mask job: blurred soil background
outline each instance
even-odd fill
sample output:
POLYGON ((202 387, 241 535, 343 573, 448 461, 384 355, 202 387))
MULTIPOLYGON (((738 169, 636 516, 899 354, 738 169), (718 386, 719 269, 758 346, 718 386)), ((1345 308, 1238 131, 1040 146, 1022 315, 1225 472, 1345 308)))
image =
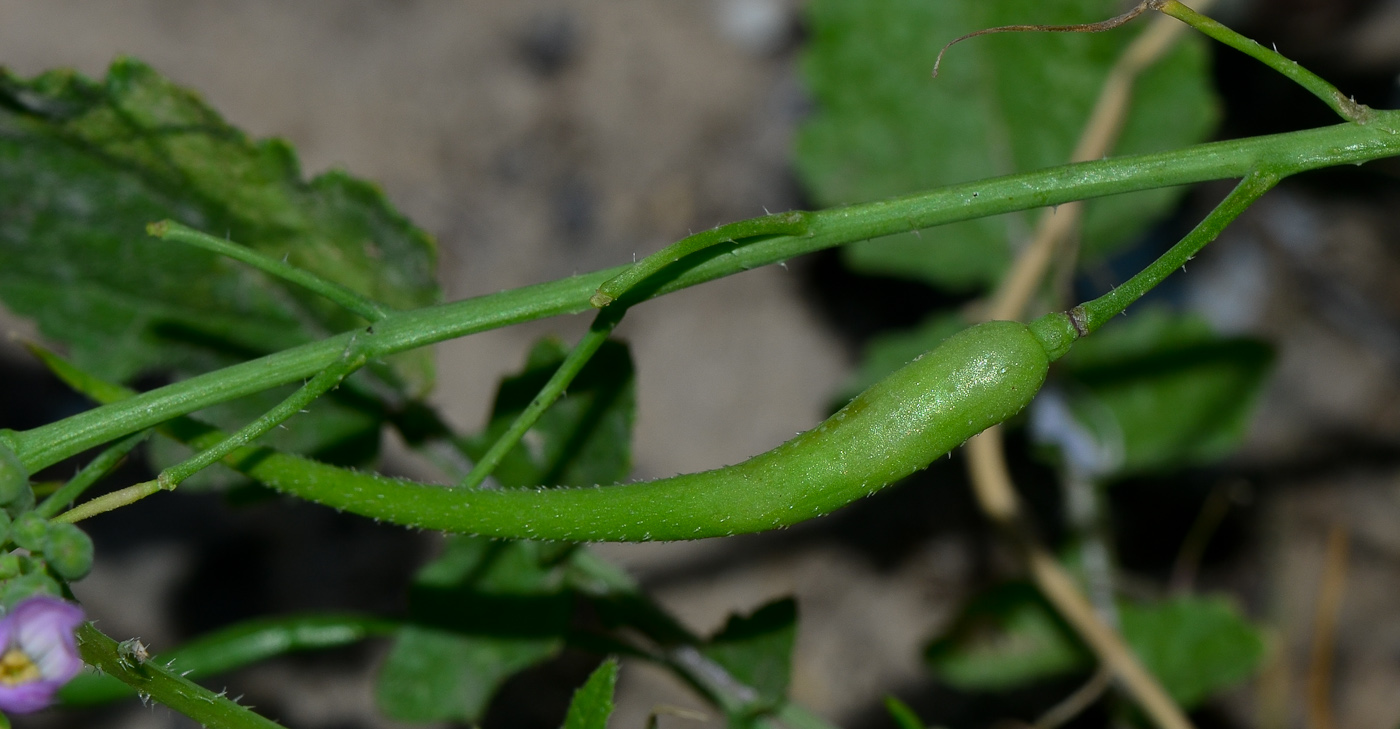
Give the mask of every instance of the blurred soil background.
MULTIPOLYGON (((0 63, 23 76, 68 66, 98 77, 117 54, 132 54, 201 94, 231 122, 254 136, 281 136, 295 144, 307 175, 338 167, 379 183, 393 203, 441 243, 440 274, 448 299, 473 296, 624 263, 697 229, 805 204, 788 162, 794 129, 809 108, 796 69, 803 31, 798 0, 630 0, 626 2, 358 0, 331 3, 183 0, 0 0, 0 63)), ((1400 166, 1383 163, 1292 180, 1255 207, 1173 285, 1166 298, 1206 314, 1224 333, 1258 333, 1278 345, 1278 364, 1248 443, 1229 463, 1174 478, 1123 484, 1113 492, 1120 554, 1126 573, 1152 592, 1171 574, 1184 538, 1207 504, 1222 516, 1194 580, 1199 590, 1227 590, 1275 630, 1271 667, 1262 678, 1199 713, 1202 726, 1301 727, 1306 670, 1326 535, 1340 527, 1351 546, 1331 676, 1339 728, 1393 726, 1400 718, 1400 283, 1400 166)), ((1037 714, 1077 687, 1063 682, 1012 695, 968 696, 935 685, 920 667, 920 650, 967 593, 1013 567, 972 506, 956 458, 896 489, 830 517, 783 533, 699 543, 600 546, 598 551, 626 566, 694 630, 711 632, 729 615, 795 593, 801 614, 792 695, 818 713, 849 728, 889 726, 879 699, 894 692, 932 721, 960 728, 1037 714)), ((935 296, 912 284, 852 277, 827 253, 725 279, 638 307, 621 328, 638 364, 637 477, 662 476, 737 462, 819 422, 870 334, 916 320, 935 296)), ((100 561, 77 593, 105 631, 161 649, 239 618, 306 609, 401 610, 406 582, 440 539, 282 502, 231 510, 211 497, 164 497, 93 523, 100 561)), ((1400 66, 1400 3, 1393 0, 1244 0, 1219 6, 1217 16, 1293 57, 1373 106, 1395 107, 1400 66)), ((230 692, 296 728, 389 728, 372 707, 373 668, 383 644, 289 659, 227 677, 230 692)), ((497 330, 439 346, 436 404, 464 432, 484 422, 498 377, 519 367, 532 341, 551 333, 571 342, 587 323, 580 317, 497 330)), ((1220 136, 1241 136, 1330 123, 1326 109, 1263 68, 1222 52, 1216 66, 1228 113, 1220 136)), ((570 655, 509 684, 487 726, 556 726, 569 694, 591 668, 586 657, 570 655)), ((20 428, 55 419, 84 406, 7 342, 0 344, 4 424, 20 428)), ((641 727, 657 704, 704 708, 687 690, 657 670, 631 662, 623 669, 615 727, 641 727)), ((132 703, 130 707, 17 725, 145 728, 190 726, 185 719, 132 703)), ((1045 472, 1026 465, 1021 485, 1049 521, 1058 498, 1045 472)), ((1227 189, 1216 185, 1195 191, 1180 214, 1194 220, 1227 189)), ((389 468, 414 472, 411 459, 391 456, 389 468)), ((0 328, 26 335, 26 324, 6 317, 0 328)), ((662 717, 662 727, 693 726, 685 719, 662 717)))

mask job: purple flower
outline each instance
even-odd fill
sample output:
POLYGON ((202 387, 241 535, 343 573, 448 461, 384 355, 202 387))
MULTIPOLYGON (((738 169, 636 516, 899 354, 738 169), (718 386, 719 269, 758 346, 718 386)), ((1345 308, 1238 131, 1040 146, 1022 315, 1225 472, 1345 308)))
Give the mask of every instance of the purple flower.
POLYGON ((0 621, 0 711, 18 714, 35 712, 48 706, 55 692, 76 675, 83 665, 77 649, 74 631, 84 618, 82 610, 74 604, 49 596, 36 596, 24 600, 0 621))

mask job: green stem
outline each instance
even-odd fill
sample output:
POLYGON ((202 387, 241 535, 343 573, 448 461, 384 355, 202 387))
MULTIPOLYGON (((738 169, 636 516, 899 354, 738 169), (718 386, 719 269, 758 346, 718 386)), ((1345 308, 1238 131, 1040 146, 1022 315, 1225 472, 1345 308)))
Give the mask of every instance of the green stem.
POLYGON ((75 476, 49 496, 34 509, 35 513, 44 518, 51 518, 82 495, 85 491, 115 468, 134 447, 149 437, 151 430, 146 430, 126 437, 105 450, 81 469, 75 476))
POLYGON ((1084 336, 1096 330, 1179 268, 1183 267, 1198 251, 1217 237, 1225 227, 1281 179, 1281 175, 1271 171, 1250 172, 1219 205, 1189 233, 1158 259, 1124 283, 1105 295, 1071 309, 1070 318, 1080 336, 1084 336))
POLYGON ((271 275, 307 289, 372 322, 381 321, 394 311, 389 307, 359 294, 344 286, 241 245, 197 231, 172 220, 165 220, 147 225, 147 233, 151 236, 200 248, 244 263, 271 275))
MULTIPOLYGON (((742 271, 849 242, 986 216, 1114 194, 1242 176, 1264 166, 1282 174, 1400 155, 1400 112, 1376 111, 1367 125, 1343 124, 1325 128, 1209 144, 1169 152, 1080 163, 946 187, 906 197, 809 213, 806 235, 761 237, 746 244, 715 244, 685 259, 694 265, 668 268, 650 279, 656 287, 647 294, 657 296, 742 271)), ((0 431, 0 435, 31 473, 77 453, 180 415, 315 375, 337 359, 356 333, 348 332, 169 385, 116 404, 91 410, 29 431, 0 431)), ((542 318, 585 311, 596 288, 626 269, 619 268, 392 315, 372 326, 376 336, 362 351, 370 359, 478 332, 542 318)))
POLYGON ((248 445, 269 431, 302 411, 323 394, 339 385, 342 380, 360 368, 366 362, 363 356, 355 352, 351 344, 340 360, 316 375, 302 387, 254 421, 245 426, 216 445, 202 451, 190 459, 162 471, 157 478, 162 489, 172 490, 184 480, 222 459, 234 451, 248 445))
MULTIPOLYGON (((339 647, 359 642, 367 638, 392 634, 402 623, 370 615, 330 614, 286 616, 240 623, 199 638, 174 650, 150 657, 149 663, 176 672, 181 676, 192 680, 223 673, 288 653, 339 647)), ((134 689, 109 674, 86 673, 75 678, 60 690, 59 698, 65 705, 82 706, 104 703, 131 695, 134 689)))
POLYGON ((282 729, 281 725, 240 706, 221 692, 216 694, 150 661, 138 663, 121 652, 116 641, 100 632, 90 623, 85 623, 77 629, 78 648, 85 662, 122 681, 137 691, 211 729, 282 729))
POLYGON ((137 484, 89 501, 57 517, 57 521, 72 523, 130 504, 162 490, 173 490, 184 480, 253 442, 273 428, 300 412, 317 398, 334 387, 365 363, 363 355, 356 353, 352 343, 341 359, 320 372, 301 388, 251 423, 192 457, 161 472, 155 480, 137 484))
POLYGON ((791 211, 722 225, 691 235, 648 256, 602 284, 589 301, 594 307, 602 308, 619 298, 646 279, 688 256, 722 243, 736 243, 740 240, 762 236, 800 236, 806 234, 808 214, 801 211, 791 211))
POLYGON ((1373 110, 1354 101, 1322 78, 1274 50, 1270 49, 1175 0, 1167 0, 1157 9, 1187 24, 1206 35, 1259 61, 1303 87, 1320 99, 1345 120, 1366 124, 1373 117, 1373 110))
POLYGON ((156 479, 135 484, 97 497, 52 518, 52 521, 63 523, 73 523, 132 504, 161 491, 161 487, 156 479))
POLYGON ((514 420, 505 433, 501 435, 458 485, 462 488, 477 488, 484 482, 509 452, 518 444, 525 434, 563 393, 591 358, 605 342, 625 311, 621 306, 599 312, 591 326, 531 402, 514 420))

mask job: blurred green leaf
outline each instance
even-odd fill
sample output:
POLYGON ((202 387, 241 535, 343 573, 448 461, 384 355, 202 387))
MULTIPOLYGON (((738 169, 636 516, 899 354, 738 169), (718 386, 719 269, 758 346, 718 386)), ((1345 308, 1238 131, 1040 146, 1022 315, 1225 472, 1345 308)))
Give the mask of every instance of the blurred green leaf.
POLYGON ((1091 657, 1068 627, 1033 586, 1025 583, 1007 583, 993 588, 975 597, 962 611, 950 629, 926 649, 925 658, 934 675, 949 685, 965 691, 998 691, 1083 669, 1091 664, 1091 657))
MULTIPOLYGON (((105 379, 123 381, 150 370, 180 375, 201 372, 361 324, 360 320, 316 296, 209 253, 149 238, 144 231, 146 223, 170 217, 290 262, 394 307, 417 307, 437 302, 434 242, 395 211, 375 186, 335 170, 304 182, 293 150, 281 140, 252 141, 223 120, 194 93, 177 87, 137 60, 120 58, 101 82, 65 70, 25 80, 0 71, 0 242, 0 298, 14 312, 35 319, 46 336, 66 344, 75 363, 105 379)), ((432 368, 428 349, 392 357, 392 377, 406 395, 417 396, 431 388, 432 368)))
POLYGON ((791 661, 796 632, 797 611, 795 599, 785 598, 764 605, 749 616, 732 615, 723 629, 709 640, 700 650, 704 655, 722 667, 734 678, 759 692, 758 703, 744 708, 748 713, 775 709, 786 701, 791 671, 791 661))
POLYGON ((1264 653, 1263 633, 1237 612, 1228 600, 1217 597, 1175 598, 1155 605, 1120 604, 1120 619, 1125 637, 1150 671, 1161 680, 1167 691, 1185 707, 1194 707, 1214 693, 1242 682, 1256 672, 1264 653))
POLYGON ((1066 388, 1071 408, 1082 423, 1101 438, 1121 443, 1123 457, 1118 475, 1167 470, 1219 459, 1236 447, 1246 432, 1254 406, 1273 361, 1272 349, 1263 342, 1246 338, 1223 338, 1214 334, 1204 320, 1192 315, 1179 315, 1158 309, 1146 309, 1118 319, 1093 336, 1080 341, 1062 361, 1061 373, 1076 386, 1066 388))
POLYGON ((613 698, 618 671, 618 663, 611 658, 601 664, 590 676, 586 683, 575 692, 562 729, 606 729, 607 721, 614 708, 613 698))
POLYGON ((473 723, 481 719, 493 694, 508 677, 555 655, 562 648, 572 609, 572 598, 564 587, 563 559, 569 547, 531 542, 497 541, 472 537, 452 537, 443 556, 421 570, 410 592, 410 623, 400 633, 383 666, 376 689, 377 702, 387 716, 402 721, 458 721, 473 723))
POLYGON ((884 699, 885 706, 890 716, 900 729, 925 729, 925 725, 911 707, 892 695, 887 695, 884 699))
MULTIPOLYGON (((1094 660, 1076 636, 1032 586, 1022 583, 1010 583, 993 588, 970 601, 947 634, 931 644, 926 654, 930 668, 941 681, 965 691, 999 691, 1089 668, 1094 660)), ((1124 600, 1117 603, 1123 636, 1146 666, 1181 705, 1192 708, 1214 693, 1244 680, 1256 670, 1263 655, 1262 632, 1236 611, 1226 599, 1215 597, 1188 597, 1147 604, 1124 600)))
MULTIPOLYGON (((611 340, 604 344, 577 376, 565 395, 550 407, 516 447, 509 452, 492 475, 501 484, 510 487, 539 486, 577 486, 613 483, 626 479, 631 467, 630 445, 635 412, 635 373, 627 345, 611 340)), ((489 424, 483 433, 466 441, 466 452, 473 458, 480 458, 538 393, 568 353, 558 340, 546 339, 535 344, 521 373, 504 379, 499 388, 489 424)))
MULTIPOLYGON (((979 37, 950 49, 937 80, 928 77, 941 44, 966 32, 999 25, 1080 23, 1108 18, 1122 11, 1117 0, 1009 0, 992 3, 975 0, 817 0, 807 5, 808 42, 802 68, 818 109, 800 128, 796 162, 801 179, 819 204, 826 206, 868 201, 995 175, 1067 163, 1110 67, 1144 23, 1100 34, 1024 33, 979 37)), ((1019 214, 955 224, 924 232, 859 243, 845 248, 848 264, 858 271, 912 278, 950 289, 972 289, 995 281, 1034 222, 1031 214, 1019 214)), ((1203 141, 1217 118, 1203 39, 1188 35, 1170 54, 1140 77, 1115 154, 1123 155, 1170 149, 1203 141)), ((1101 254, 1136 235, 1168 210, 1180 192, 1160 190, 1112 197, 1090 203, 1086 211, 1083 252, 1089 256, 1101 254)))

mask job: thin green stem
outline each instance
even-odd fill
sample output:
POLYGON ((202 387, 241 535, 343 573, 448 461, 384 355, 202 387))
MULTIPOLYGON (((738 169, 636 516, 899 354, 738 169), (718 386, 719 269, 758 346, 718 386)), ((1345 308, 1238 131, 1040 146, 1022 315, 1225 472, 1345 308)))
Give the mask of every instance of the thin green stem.
POLYGON ((239 261, 271 275, 307 289, 372 322, 381 321, 393 312, 392 308, 361 295, 342 285, 323 278, 311 272, 270 257, 248 247, 195 230, 172 220, 164 220, 147 225, 147 233, 151 236, 200 248, 239 261))
MULTIPOLYGON (((987 216, 1120 193, 1243 176, 1256 168, 1268 167, 1282 174, 1400 155, 1400 112, 1376 111, 1366 125, 1342 124, 1320 129, 1208 144, 1169 152, 1079 163, 947 187, 911 196, 808 213, 806 235, 758 237, 741 244, 720 243, 688 257, 689 265, 669 267, 649 279, 648 297, 655 297, 714 279, 849 242, 987 216)), ((315 375, 337 359, 357 332, 348 332, 183 381, 27 431, 0 431, 0 435, 31 473, 77 453, 183 414, 315 375)), ((587 311, 596 288, 626 269, 619 268, 392 315, 374 325, 374 341, 365 345, 364 354, 370 359, 474 333, 551 316, 587 311)))
POLYGON ((589 302, 597 308, 605 307, 648 278, 688 256, 722 243, 736 243, 742 240, 762 236, 800 236, 806 234, 808 213, 800 211, 789 211, 722 225, 691 235, 648 256, 602 284, 589 302))
POLYGON ((49 496, 34 509, 35 513, 44 518, 51 518, 78 498, 89 488, 116 467, 132 449, 148 438, 152 431, 146 430, 126 437, 105 450, 86 465, 66 483, 49 496))
MULTIPOLYGON (((321 650, 349 645, 372 637, 390 635, 402 625, 401 621, 387 619, 371 615, 343 614, 310 614, 252 620, 234 625, 196 639, 174 650, 153 656, 148 661, 192 680, 223 673, 292 652, 321 650)), ((134 689, 111 675, 89 673, 78 676, 60 690, 59 697, 64 704, 82 706, 104 703, 130 695, 134 689)))
POLYGON ((1238 33, 1209 17, 1199 13, 1176 0, 1166 0, 1157 8, 1162 12, 1187 24, 1206 35, 1263 63, 1306 89, 1325 103, 1345 120, 1366 124, 1374 114, 1370 108, 1356 102, 1323 79, 1282 54, 1238 33))
POLYGON ((275 427, 301 412, 315 400, 336 386, 365 363, 364 356, 355 352, 352 344, 346 351, 341 360, 331 365, 314 377, 302 387, 254 421, 245 426, 216 445, 206 449, 183 462, 162 471, 157 480, 164 490, 173 490, 184 480, 222 459, 234 451, 248 445, 275 427))
POLYGON ((1117 315, 1176 270, 1184 266, 1198 251, 1217 237, 1224 228, 1277 183, 1282 176, 1274 171, 1261 170, 1249 173, 1219 205, 1189 233, 1159 258, 1127 281, 1105 295, 1080 305, 1071 310, 1069 316, 1080 336, 1092 333, 1113 317, 1117 315))
POLYGON ((150 480, 120 489, 89 500, 52 518, 52 522, 73 523, 132 504, 161 491, 159 480, 150 480))
POLYGON ((337 385, 365 363, 365 357, 356 351, 352 342, 339 361, 332 364, 287 398, 254 421, 187 460, 163 470, 155 480, 139 483, 94 499, 56 517, 56 521, 72 523, 134 503, 162 490, 173 490, 184 480, 251 443, 304 409, 316 399, 337 385))
POLYGON ((139 662, 122 652, 116 641, 97 630, 91 623, 85 623, 76 630, 79 650, 85 662, 129 685, 140 694, 183 714, 208 729, 282 729, 281 725, 240 706, 221 692, 216 694, 150 661, 139 662))
POLYGON ((485 481, 509 452, 518 444, 525 434, 563 393, 591 358, 605 342, 622 317, 626 309, 616 307, 600 311, 591 326, 531 402, 516 418, 458 485, 463 488, 477 488, 485 481))

